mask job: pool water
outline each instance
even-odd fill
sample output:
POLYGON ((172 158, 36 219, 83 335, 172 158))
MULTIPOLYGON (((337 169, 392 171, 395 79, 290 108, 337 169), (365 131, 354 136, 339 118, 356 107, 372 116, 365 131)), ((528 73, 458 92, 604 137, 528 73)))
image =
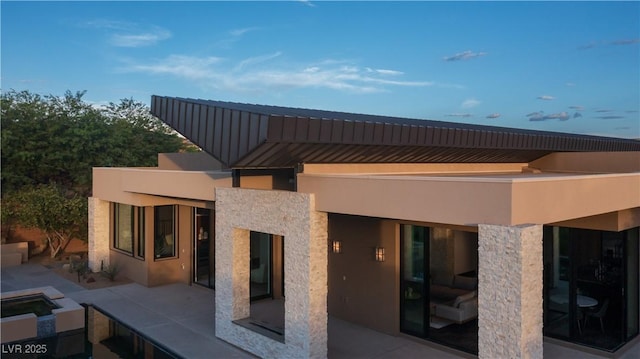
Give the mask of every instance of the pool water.
POLYGON ((31 295, 5 299, 1 300, 1 317, 4 318, 24 314, 33 313, 37 316, 40 317, 52 314, 52 310, 60 307, 41 294, 36 295, 31 295))
POLYGON ((36 359, 53 358, 78 359, 120 358, 131 359, 177 359, 181 357, 122 323, 116 320, 93 305, 80 304, 85 307, 85 328, 59 333, 51 337, 26 340, 14 343, 2 344, 2 359, 23 359, 32 358, 36 359), (40 349, 37 353, 26 354, 24 350, 30 348, 40 349), (16 353, 12 348, 22 348, 21 352, 16 353))

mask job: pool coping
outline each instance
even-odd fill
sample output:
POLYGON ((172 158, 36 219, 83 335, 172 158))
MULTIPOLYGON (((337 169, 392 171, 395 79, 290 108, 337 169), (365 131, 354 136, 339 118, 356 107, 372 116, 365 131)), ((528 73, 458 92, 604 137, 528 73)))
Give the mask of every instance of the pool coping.
POLYGON ((52 310, 52 314, 42 317, 37 317, 34 313, 29 313, 6 317, 0 319, 0 330, 2 334, 1 342, 4 344, 22 340, 44 337, 67 331, 84 328, 85 316, 85 308, 70 298, 66 298, 63 293, 51 286, 46 286, 6 292, 0 293, 0 300, 16 298, 35 295, 42 295, 58 306, 58 308, 52 310), (55 330, 38 331, 38 323, 47 320, 51 320, 52 316, 54 320, 55 330))

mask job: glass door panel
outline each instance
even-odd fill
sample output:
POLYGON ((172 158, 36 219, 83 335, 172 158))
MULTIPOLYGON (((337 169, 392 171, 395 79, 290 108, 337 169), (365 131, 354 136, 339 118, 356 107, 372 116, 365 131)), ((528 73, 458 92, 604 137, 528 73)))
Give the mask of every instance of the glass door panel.
POLYGON ((632 232, 616 232, 557 227, 544 227, 544 283, 545 289, 544 328, 545 334, 603 350, 614 351, 638 333, 638 247, 637 234, 634 241, 632 232))
POLYGON ((400 323, 402 332, 422 337, 426 336, 426 332, 429 325, 429 313, 428 300, 429 296, 425 284, 425 261, 426 229, 423 227, 418 227, 410 225, 401 225, 401 318, 400 323))
POLYGON ((571 229, 575 234, 573 239, 576 247, 575 262, 576 267, 577 307, 578 314, 584 318, 584 326, 582 331, 575 336, 577 342, 607 350, 613 350, 622 344, 624 319, 623 314, 624 303, 623 298, 623 232, 613 232, 576 229, 571 229))
POLYGON ((626 279, 626 337, 627 341, 636 336, 639 330, 639 290, 638 286, 639 280, 638 276, 640 271, 639 262, 639 242, 640 228, 634 228, 626 231, 626 279))
POLYGON ((478 353, 477 287, 478 233, 462 231, 439 227, 428 227, 408 225, 400 225, 400 330, 405 333, 474 354, 478 353))
POLYGON ((250 295, 251 299, 258 299, 267 298, 272 296, 272 287, 271 283, 272 277, 271 272, 273 267, 272 260, 272 237, 270 234, 251 231, 250 235, 250 295))
POLYGON ((544 329, 546 334, 559 337, 564 337, 568 338, 570 335, 570 326, 578 324, 570 320, 571 315, 570 310, 570 292, 571 288, 569 283, 570 271, 569 240, 568 231, 558 227, 546 227, 544 233, 544 247, 545 259, 544 263, 545 277, 545 295, 548 297, 544 300, 545 305, 544 329))
POLYGON ((211 212, 209 209, 195 208, 194 225, 194 252, 194 281, 195 283, 209 287, 213 287, 213 277, 211 274, 213 267, 213 260, 211 230, 210 224, 211 212))

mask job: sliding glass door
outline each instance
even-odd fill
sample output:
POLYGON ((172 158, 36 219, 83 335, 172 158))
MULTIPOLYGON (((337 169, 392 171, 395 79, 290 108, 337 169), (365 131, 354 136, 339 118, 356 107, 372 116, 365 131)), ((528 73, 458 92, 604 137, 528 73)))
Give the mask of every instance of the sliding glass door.
POLYGON ((400 326, 403 332, 421 337, 426 336, 429 325, 429 297, 428 286, 425 285, 425 269, 429 268, 428 257, 428 240, 429 228, 409 225, 402 225, 401 230, 401 314, 400 326))
POLYGON ((561 227, 545 227, 544 234, 545 292, 544 325, 545 334, 604 350, 614 351, 638 333, 638 246, 637 229, 619 232, 602 231, 561 227))
POLYGON ((478 244, 477 233, 438 227, 427 227, 411 225, 401 225, 400 232, 400 330, 405 333, 476 354, 478 350, 478 335, 477 316, 478 312, 477 289, 477 274, 478 244))
POLYGON ((215 267, 214 262, 215 258, 213 245, 214 246, 211 223, 211 215, 212 211, 208 209, 198 208, 194 208, 194 232, 195 234, 193 239, 194 243, 194 275, 193 282, 208 287, 213 288, 215 279, 214 270, 215 267))

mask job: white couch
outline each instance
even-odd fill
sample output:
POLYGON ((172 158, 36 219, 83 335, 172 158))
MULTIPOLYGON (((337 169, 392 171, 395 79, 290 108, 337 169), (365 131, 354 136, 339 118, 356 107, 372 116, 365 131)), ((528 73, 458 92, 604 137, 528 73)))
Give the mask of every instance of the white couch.
POLYGON ((435 315, 438 317, 450 320, 459 324, 461 324, 477 318, 478 314, 478 298, 473 291, 473 297, 469 298, 462 296, 458 297, 451 305, 443 304, 435 304, 435 315))
POLYGON ((478 282, 477 278, 460 276, 461 275, 455 275, 445 280, 435 281, 432 282, 430 288, 431 301, 436 303, 453 302, 456 297, 469 293, 477 289, 478 282))
POLYGON ((477 291, 478 279, 474 277, 468 277, 456 275, 449 279, 441 280, 436 283, 432 283, 430 289, 432 305, 435 305, 435 316, 453 321, 459 324, 475 319, 478 315, 478 308, 477 291))

